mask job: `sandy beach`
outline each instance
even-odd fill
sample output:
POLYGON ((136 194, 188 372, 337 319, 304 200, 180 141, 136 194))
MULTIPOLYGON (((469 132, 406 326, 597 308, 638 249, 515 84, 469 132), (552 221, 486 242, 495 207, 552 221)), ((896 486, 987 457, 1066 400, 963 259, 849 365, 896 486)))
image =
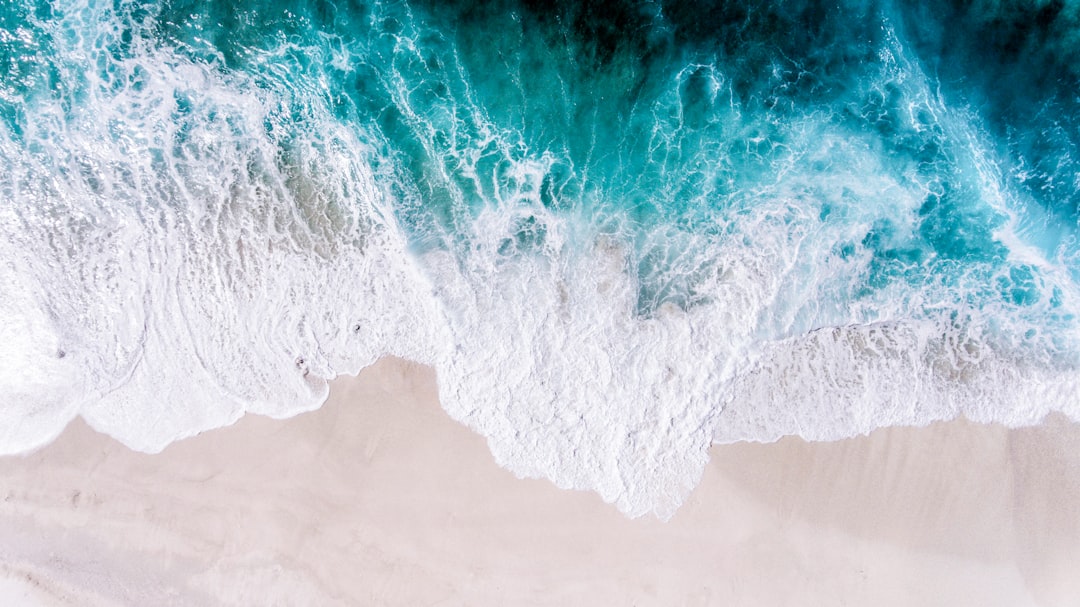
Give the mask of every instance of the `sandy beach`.
POLYGON ((282 421, 248 415, 237 424, 173 444, 158 455, 135 453, 77 420, 51 445, 29 456, 0 458, 0 603, 7 605, 507 605, 894 605, 1063 606, 1080 604, 1080 426, 1053 417, 1037 428, 1011 430, 956 421, 919 428, 894 428, 835 443, 810 444, 792 437, 775 443, 714 446, 702 483, 672 520, 629 519, 591 493, 561 490, 545 480, 520 480, 495 464, 482 438, 452 420, 439 407, 433 370, 397 359, 384 359, 358 376, 336 381, 329 401, 319 410, 282 421))

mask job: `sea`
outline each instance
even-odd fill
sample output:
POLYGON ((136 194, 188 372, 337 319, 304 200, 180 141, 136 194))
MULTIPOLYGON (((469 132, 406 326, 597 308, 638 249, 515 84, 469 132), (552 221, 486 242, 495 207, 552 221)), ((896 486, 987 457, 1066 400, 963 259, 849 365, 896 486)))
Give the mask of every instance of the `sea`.
POLYGON ((957 417, 1016 426, 1036 424, 1052 411, 1080 421, 1080 3, 1073 0, 548 0, 0 0, 0 453, 25 453, 48 443, 75 417, 145 453, 253 413, 281 419, 320 407, 331 382, 390 354, 435 367, 442 407, 485 438, 497 462, 517 474, 596 492, 628 515, 671 516, 701 477, 712 444, 796 436, 817 442, 957 417))

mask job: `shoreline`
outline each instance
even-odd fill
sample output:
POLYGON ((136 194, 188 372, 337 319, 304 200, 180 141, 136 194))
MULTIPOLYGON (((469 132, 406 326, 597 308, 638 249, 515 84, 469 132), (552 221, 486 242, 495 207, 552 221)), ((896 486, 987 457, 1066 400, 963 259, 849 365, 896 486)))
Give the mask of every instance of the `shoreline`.
POLYGON ((1080 591, 1080 425, 1053 415, 1038 427, 1010 429, 958 420, 917 428, 887 428, 843 441, 813 444, 792 436, 773 443, 714 444, 702 481, 670 521, 630 519, 592 493, 559 489, 545 480, 520 479, 496 465, 482 437, 456 423, 439 407, 433 369, 398 359, 384 358, 357 376, 333 381, 329 400, 318 410, 283 420, 247 415, 235 424, 172 444, 158 455, 134 452, 76 420, 53 443, 26 456, 0 457, 0 598, 24 596, 28 605, 249 604, 316 605, 410 605, 435 602, 476 605, 711 604, 772 605, 789 601, 806 604, 955 605, 1067 605, 1080 591))

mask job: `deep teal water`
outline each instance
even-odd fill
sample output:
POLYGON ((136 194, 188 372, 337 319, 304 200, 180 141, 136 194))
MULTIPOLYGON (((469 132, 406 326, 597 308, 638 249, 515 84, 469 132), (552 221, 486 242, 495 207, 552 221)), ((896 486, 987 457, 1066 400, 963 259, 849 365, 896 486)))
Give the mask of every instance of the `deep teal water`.
MULTIPOLYGON (((814 228, 861 220, 871 223, 861 238, 833 243, 838 257, 863 249, 871 256, 868 272, 848 296, 861 299, 898 280, 918 289, 943 280, 979 304, 1021 308, 1054 301, 1054 287, 1033 283, 1041 278, 1038 268, 1008 262, 1009 248, 994 234, 1015 219, 1020 237, 1051 259, 1075 260, 1077 209, 1075 58, 1076 9, 1065 5, 994 4, 966 9, 943 2, 898 6, 887 3, 626 3, 462 3, 342 5, 327 3, 169 3, 150 18, 151 9, 121 9, 126 24, 111 52, 121 54, 134 35, 177 48, 187 58, 251 75, 257 86, 298 89, 266 130, 282 129, 279 145, 287 148, 290 128, 303 128, 308 103, 323 103, 379 152, 373 160, 393 173, 401 200, 396 210, 414 248, 468 249, 472 221, 483 209, 533 205, 576 216, 634 243, 642 315, 666 302, 693 305, 693 274, 712 261, 673 241, 688 235, 722 239, 740 231, 739 215, 785 188, 812 197, 814 228), (914 218, 897 216, 876 196, 846 196, 841 184, 826 191, 814 180, 883 178, 921 196, 914 218), (821 140, 836 139, 877 156, 876 175, 861 175, 841 157, 830 162, 821 140), (527 160, 542 164, 525 176, 513 172, 527 160)), ((519 231, 503 244, 506 254, 535 254, 544 244, 543 224, 526 216, 519 231)))

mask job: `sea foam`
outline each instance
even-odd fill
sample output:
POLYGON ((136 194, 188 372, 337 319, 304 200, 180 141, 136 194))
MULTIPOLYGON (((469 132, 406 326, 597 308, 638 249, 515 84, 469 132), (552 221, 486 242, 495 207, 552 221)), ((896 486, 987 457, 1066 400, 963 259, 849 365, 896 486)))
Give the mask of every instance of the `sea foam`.
POLYGON ((649 33, 628 43, 608 40, 581 15, 557 21, 528 10, 482 11, 392 2, 328 11, 318 3, 130 6, 89 1, 58 7, 19 6, 2 44, 19 73, 4 82, 0 128, 0 281, 0 340, 0 452, 24 452, 49 442, 76 415, 135 449, 156 452, 175 440, 233 422, 247 411, 282 418, 320 406, 330 380, 392 354, 435 366, 443 408, 485 437, 498 462, 516 473, 598 493, 630 515, 671 516, 698 481, 713 442, 773 440, 787 434, 828 441, 891 425, 918 425, 957 416, 1023 426, 1057 410, 1079 419, 1076 228, 1026 184, 990 120, 944 93, 904 35, 904 20, 886 11, 848 6, 875 27, 824 6, 821 34, 795 59, 774 50, 790 43, 753 16, 734 32, 688 30, 676 13, 627 13, 649 33))

